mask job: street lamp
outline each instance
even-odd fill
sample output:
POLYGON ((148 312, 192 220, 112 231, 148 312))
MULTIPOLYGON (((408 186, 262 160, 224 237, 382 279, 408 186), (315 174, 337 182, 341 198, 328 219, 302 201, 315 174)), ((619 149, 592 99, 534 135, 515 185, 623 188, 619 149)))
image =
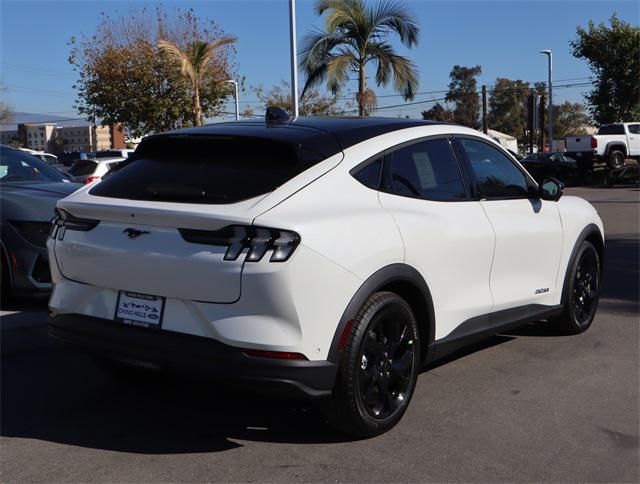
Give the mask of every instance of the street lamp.
POLYGON ((236 120, 239 120, 239 106, 238 87, 238 83, 234 80, 226 80, 225 83, 230 83, 234 85, 235 93, 235 112, 236 120))
POLYGON ((547 112, 548 120, 548 136, 549 148, 552 152, 553 140, 553 115, 552 92, 552 50, 543 50, 539 52, 548 56, 548 114, 547 112))
POLYGON ((291 67, 291 90, 293 113, 294 118, 297 118, 299 114, 298 95, 297 57, 296 34, 296 23, 295 0, 290 0, 289 7, 290 33, 290 45, 291 67))

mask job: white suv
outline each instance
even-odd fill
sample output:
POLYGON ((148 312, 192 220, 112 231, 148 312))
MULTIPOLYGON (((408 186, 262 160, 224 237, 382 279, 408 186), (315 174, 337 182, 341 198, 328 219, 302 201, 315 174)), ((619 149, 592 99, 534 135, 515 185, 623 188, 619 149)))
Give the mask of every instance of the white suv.
POLYGON ((362 118, 300 118, 291 120, 233 122, 171 132, 146 138, 133 156, 119 165, 99 183, 87 186, 57 203, 57 217, 48 244, 55 287, 50 300, 50 334, 131 365, 208 370, 214 375, 322 399, 330 419, 342 429, 360 436, 376 435, 392 427, 406 410, 421 366, 472 341, 528 321, 547 318, 567 333, 580 333, 589 327, 596 311, 603 260, 603 226, 593 207, 580 198, 562 196, 562 186, 552 179, 538 186, 514 158, 488 137, 465 127, 402 119, 362 118))

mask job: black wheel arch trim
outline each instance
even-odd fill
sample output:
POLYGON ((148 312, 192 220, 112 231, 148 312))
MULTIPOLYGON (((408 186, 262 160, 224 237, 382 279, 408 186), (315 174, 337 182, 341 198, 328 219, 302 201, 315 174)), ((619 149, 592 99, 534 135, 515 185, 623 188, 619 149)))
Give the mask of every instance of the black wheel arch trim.
POLYGON ((339 363, 341 354, 338 345, 342 335, 349 321, 353 320, 366 301, 371 295, 387 286, 400 282, 408 283, 418 290, 427 309, 426 314, 415 314, 420 329, 424 332, 426 325, 426 334, 419 335, 423 341, 421 348, 423 361, 428 361, 433 353, 435 333, 435 315, 432 297, 428 286, 422 275, 412 266, 402 263, 394 263, 381 268, 366 279, 349 302, 340 320, 333 337, 327 359, 333 363, 339 363))
POLYGON ((573 265, 583 242, 593 235, 596 235, 601 243, 599 256, 600 262, 600 274, 601 288, 604 273, 605 247, 604 238, 599 228, 596 224, 591 223, 584 228, 577 237, 575 242, 567 264, 564 268, 564 274, 562 291, 561 296, 561 305, 565 305, 569 286, 570 270, 573 265))
POLYGON ((619 151, 621 151, 626 157, 627 153, 627 148, 625 144, 621 142, 617 141, 613 141, 608 143, 605 148, 606 156, 610 156, 611 152, 620 148, 619 151))

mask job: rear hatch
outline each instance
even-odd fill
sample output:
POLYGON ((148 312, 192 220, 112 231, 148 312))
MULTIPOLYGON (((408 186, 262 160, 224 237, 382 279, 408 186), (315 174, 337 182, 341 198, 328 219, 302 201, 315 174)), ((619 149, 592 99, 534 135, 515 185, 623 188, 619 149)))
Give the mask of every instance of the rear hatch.
POLYGON ((256 217, 280 201, 297 186, 312 181, 299 179, 318 177, 340 162, 338 157, 321 163, 329 153, 309 151, 299 142, 242 136, 215 135, 207 136, 162 135, 146 140, 139 148, 134 158, 121 163, 99 183, 58 202, 58 210, 67 220, 54 236, 54 252, 59 269, 66 278, 87 284, 151 295, 208 302, 229 303, 239 299, 245 252, 234 258, 225 256, 232 245, 256 217))

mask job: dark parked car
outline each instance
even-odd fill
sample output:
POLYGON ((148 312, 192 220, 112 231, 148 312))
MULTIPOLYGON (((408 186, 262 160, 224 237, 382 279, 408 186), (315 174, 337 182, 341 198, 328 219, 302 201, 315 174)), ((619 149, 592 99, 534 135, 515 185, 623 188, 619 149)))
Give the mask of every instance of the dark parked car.
POLYGON ((576 160, 561 153, 538 153, 526 156, 520 162, 525 168, 534 178, 539 183, 546 178, 552 177, 558 179, 568 186, 581 184, 583 178, 583 174, 579 169, 576 160))
POLYGON ((81 185, 69 181, 69 176, 52 167, 45 162, 23 151, 0 145, 0 256, 2 291, 49 290, 51 286, 51 279, 46 250, 46 241, 50 228, 56 202, 78 189, 81 185))
POLYGON ((93 158, 96 154, 89 152, 83 152, 78 151, 74 152, 66 152, 58 155, 58 162, 66 166, 71 166, 75 161, 80 160, 93 158))

